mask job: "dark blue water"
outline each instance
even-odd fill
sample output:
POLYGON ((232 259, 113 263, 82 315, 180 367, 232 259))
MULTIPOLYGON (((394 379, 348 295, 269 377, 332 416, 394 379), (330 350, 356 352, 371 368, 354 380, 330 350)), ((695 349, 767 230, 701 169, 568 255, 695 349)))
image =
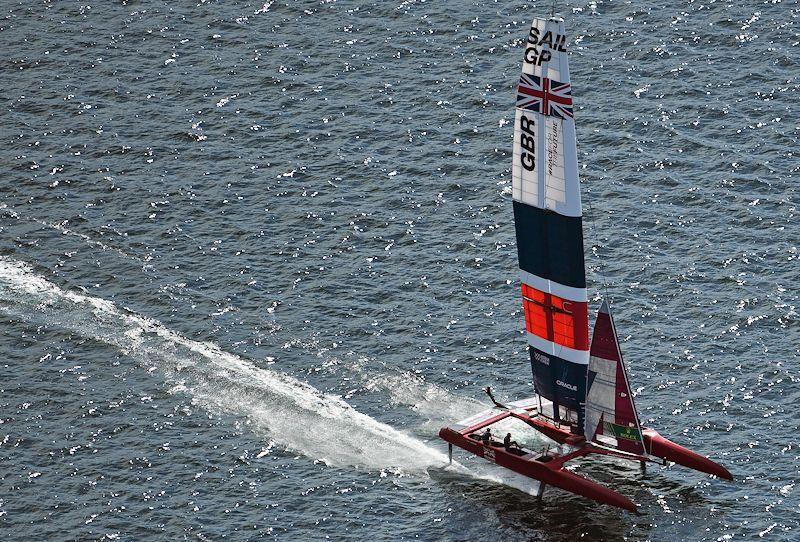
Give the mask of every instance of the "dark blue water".
POLYGON ((440 426, 484 408, 483 386, 491 385, 503 399, 530 396, 531 388, 516 273, 510 170, 514 94, 529 20, 549 13, 550 3, 426 2, 23 3, 2 5, 0 144, 0 540, 449 540, 486 539, 553 541, 796 540, 800 522, 798 491, 798 235, 798 9, 795 3, 700 1, 559 3, 568 28, 584 199, 586 250, 593 293, 607 280, 641 418, 662 433, 729 466, 737 481, 725 482, 675 466, 647 471, 616 462, 584 461, 578 470, 632 497, 641 507, 637 516, 550 489, 543 503, 507 484, 493 482, 481 463, 459 456, 465 467, 446 468, 445 446, 435 437, 440 426))

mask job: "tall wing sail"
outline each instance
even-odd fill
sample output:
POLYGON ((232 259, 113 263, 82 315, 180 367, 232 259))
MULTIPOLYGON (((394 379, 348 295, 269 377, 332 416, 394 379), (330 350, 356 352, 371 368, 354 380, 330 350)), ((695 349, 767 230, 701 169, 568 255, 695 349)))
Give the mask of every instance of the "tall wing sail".
POLYGON ((591 344, 586 401, 585 436, 587 441, 594 441, 632 453, 641 454, 645 452, 640 424, 633 400, 613 321, 608 303, 604 301, 598 313, 591 344))
POLYGON ((583 433, 583 408, 589 345, 588 314, 583 245, 582 220, 574 120, 564 24, 562 19, 535 19, 532 24, 526 45, 522 73, 517 92, 513 165, 513 203, 522 287, 523 305, 536 394, 553 402, 552 416, 557 420, 570 422, 578 433, 583 433))

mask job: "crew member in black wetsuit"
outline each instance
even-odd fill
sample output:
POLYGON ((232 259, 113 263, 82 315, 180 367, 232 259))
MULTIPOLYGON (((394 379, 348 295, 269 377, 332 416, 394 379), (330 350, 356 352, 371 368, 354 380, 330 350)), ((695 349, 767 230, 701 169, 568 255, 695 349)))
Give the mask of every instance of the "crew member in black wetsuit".
POLYGON ((491 433, 489 428, 487 428, 485 432, 482 435, 482 441, 485 446, 490 446, 491 444, 491 433))
POLYGON ((519 444, 515 441, 511 440, 511 433, 507 433, 507 434, 504 439, 504 447, 507 452, 510 452, 511 447, 513 446, 517 448, 517 449, 521 449, 520 448, 519 444))

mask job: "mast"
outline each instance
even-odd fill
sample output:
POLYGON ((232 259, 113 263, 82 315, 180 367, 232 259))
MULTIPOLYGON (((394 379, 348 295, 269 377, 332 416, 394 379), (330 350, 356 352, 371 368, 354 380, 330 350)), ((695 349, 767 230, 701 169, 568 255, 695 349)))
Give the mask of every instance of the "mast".
POLYGON ((523 67, 517 94, 513 162, 513 203, 526 329, 535 389, 540 397, 552 401, 552 411, 544 413, 557 421, 569 422, 575 433, 583 434, 583 411, 589 350, 588 310, 583 245, 582 218, 571 88, 567 55, 567 39, 562 18, 533 20, 525 49, 523 67))

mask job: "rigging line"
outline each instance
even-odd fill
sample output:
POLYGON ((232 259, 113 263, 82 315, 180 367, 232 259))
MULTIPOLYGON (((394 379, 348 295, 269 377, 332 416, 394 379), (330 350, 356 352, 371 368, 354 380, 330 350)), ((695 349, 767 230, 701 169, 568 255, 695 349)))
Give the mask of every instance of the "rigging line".
MULTIPOLYGON (((591 224, 590 229, 593 239, 594 246, 598 247, 597 255, 599 263, 599 273, 601 278, 603 291, 605 298, 609 300, 608 289, 608 284, 605 273, 605 267, 602 255, 599 250, 600 246, 599 238, 595 222, 595 213, 591 202, 591 198, 586 198, 590 213, 591 224)), ((589 196, 588 189, 587 187, 587 196, 589 196)))

